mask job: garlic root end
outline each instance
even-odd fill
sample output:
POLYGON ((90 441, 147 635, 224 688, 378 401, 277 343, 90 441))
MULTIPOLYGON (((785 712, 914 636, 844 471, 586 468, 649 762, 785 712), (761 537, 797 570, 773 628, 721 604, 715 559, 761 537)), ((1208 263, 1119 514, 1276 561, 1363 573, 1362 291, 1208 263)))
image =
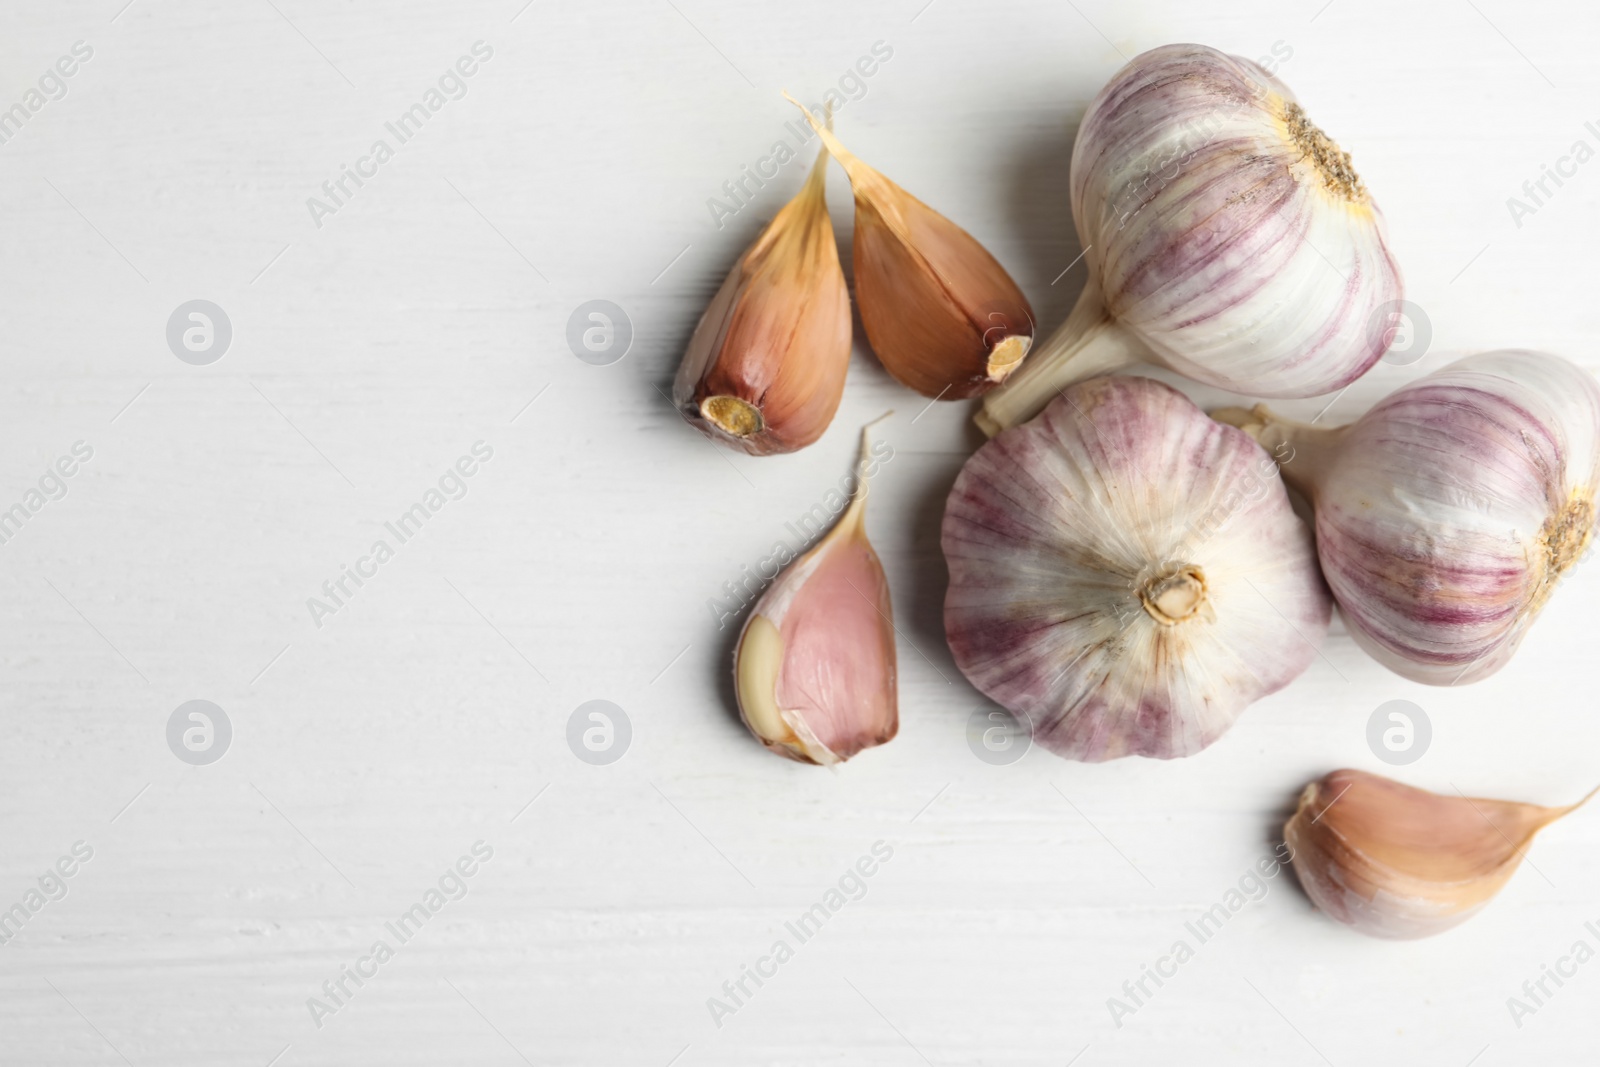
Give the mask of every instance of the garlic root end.
POLYGON ((726 395, 717 395, 706 398, 700 405, 700 413, 706 420, 731 437, 742 439, 761 432, 765 427, 765 420, 757 407, 739 398, 726 395))
POLYGON ((1032 354, 997 388, 986 394, 974 421, 989 437, 1033 418, 1066 387, 1145 361, 1150 352, 1145 343, 1110 316, 1096 286, 1091 283, 1066 321, 1046 340, 1032 346, 1032 354))
POLYGON ((989 380, 1002 383, 1019 367, 1031 348, 1032 336, 1012 335, 1001 339, 990 351, 985 370, 989 380))

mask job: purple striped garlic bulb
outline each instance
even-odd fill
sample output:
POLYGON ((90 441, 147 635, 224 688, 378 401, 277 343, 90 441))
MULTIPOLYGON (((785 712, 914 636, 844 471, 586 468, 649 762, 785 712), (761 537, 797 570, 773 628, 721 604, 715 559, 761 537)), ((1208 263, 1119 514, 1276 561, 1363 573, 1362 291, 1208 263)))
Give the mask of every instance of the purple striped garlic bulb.
POLYGON ((1094 379, 1068 388, 1034 421, 996 436, 967 461, 950 494, 942 526, 942 546, 951 577, 945 605, 945 630, 956 664, 978 689, 1028 723, 1036 740, 1061 756, 1093 763, 1128 755, 1168 758, 1193 755, 1220 737, 1249 704, 1285 686, 1309 666, 1329 622, 1332 604, 1317 568, 1309 529, 1293 512, 1272 458, 1245 434, 1213 422, 1179 392, 1151 379, 1118 376, 1094 379))
POLYGON ((1306 397, 1337 391, 1363 374, 1388 348, 1390 311, 1402 297, 1401 275, 1387 245, 1383 219, 1346 153, 1312 123, 1287 87, 1255 63, 1201 45, 1177 44, 1142 53, 1121 70, 1090 103, 1077 136, 1070 179, 1071 206, 1090 277, 1072 315, 1002 387, 988 394, 976 421, 990 435, 1032 417, 1066 384, 1143 360, 1160 363, 1199 382, 1257 397, 1306 397))
POLYGON ((1334 429, 1305 426, 1278 419, 1265 408, 1219 410, 1213 417, 1244 429, 1280 458, 1284 477, 1312 501, 1321 567, 1357 642, 1384 665, 1413 681, 1437 685, 1465 684, 1488 677, 1508 662, 1562 577, 1585 552, 1594 530, 1596 481, 1600 479, 1600 383, 1587 371, 1548 353, 1512 350, 1478 354, 1447 366, 1389 395, 1355 423, 1334 429))

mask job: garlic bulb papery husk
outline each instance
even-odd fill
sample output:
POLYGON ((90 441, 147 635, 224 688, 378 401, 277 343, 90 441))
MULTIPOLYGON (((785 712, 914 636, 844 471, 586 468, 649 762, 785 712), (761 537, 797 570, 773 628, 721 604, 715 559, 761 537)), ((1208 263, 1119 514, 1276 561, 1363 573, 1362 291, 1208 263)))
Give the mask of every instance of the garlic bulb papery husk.
POLYGON ((735 658, 736 693, 743 722, 770 750, 801 762, 830 766, 892 739, 898 730, 896 646, 890 591, 881 562, 867 539, 864 522, 868 480, 871 472, 868 437, 864 428, 855 492, 846 511, 819 543, 782 571, 757 603, 740 636, 735 658))
POLYGON ((857 158, 807 111, 807 120, 849 175, 855 202, 853 261, 857 304, 870 345, 887 371, 903 384, 930 398, 952 400, 981 395, 1008 378, 1022 363, 1034 341, 1034 318, 1026 297, 998 261, 971 235, 857 158))
POLYGON ((1440 933, 1468 919, 1488 903, 1514 874, 1536 832, 1585 803, 1554 808, 1504 801, 1435 794, 1360 770, 1338 770, 1307 786, 1283 831, 1296 874, 1313 903, 1332 918, 1372 937, 1412 940, 1440 933))
POLYGON ((1036 420, 991 439, 965 464, 948 498, 941 540, 950 575, 944 623, 955 662, 978 689, 1029 723, 1035 740, 1068 759, 1099 761, 1130 755, 1170 758, 1195 754, 1223 734, 1247 705, 1287 684, 1309 666, 1330 621, 1331 601, 1317 570, 1310 530, 1293 512, 1272 459, 1245 434, 1213 423, 1181 393, 1151 379, 1114 376, 1069 386, 1036 420))
POLYGON ((714 440, 754 455, 791 452, 817 441, 832 420, 842 397, 853 342, 848 292, 824 195, 828 153, 822 149, 800 193, 784 206, 736 264, 700 318, 674 382, 674 401, 687 419, 714 440))
POLYGON ((1400 274, 1388 247, 1383 220, 1347 155, 1311 122, 1286 86, 1256 64, 1201 45, 1179 44, 1144 52, 1123 68, 1091 102, 1077 135, 1070 178, 1072 210, 1090 275, 1076 310, 1003 387, 988 395, 976 421, 989 435, 1033 417, 1064 385, 1135 362, 1155 361, 1201 383, 1261 397, 1304 397, 1333 392, 1355 380, 1383 355, 1389 342, 1389 307, 1403 296, 1400 274))
POLYGON ((1487 677, 1507 663, 1561 579, 1584 553, 1592 537, 1600 462, 1600 383, 1588 372, 1556 356, 1528 351, 1498 351, 1465 358, 1396 391, 1351 425, 1325 429, 1278 420, 1265 408, 1218 411, 1214 417, 1243 428, 1283 461, 1282 475, 1313 502, 1318 551, 1324 574, 1358 643, 1383 664, 1411 680, 1434 685, 1466 684, 1487 677))

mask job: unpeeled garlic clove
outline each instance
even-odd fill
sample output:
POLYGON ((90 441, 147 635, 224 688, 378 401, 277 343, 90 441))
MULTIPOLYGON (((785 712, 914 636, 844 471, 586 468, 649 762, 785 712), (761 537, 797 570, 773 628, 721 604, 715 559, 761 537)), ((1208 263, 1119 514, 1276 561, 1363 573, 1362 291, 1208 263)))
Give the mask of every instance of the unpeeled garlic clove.
POLYGON ((806 118, 850 177, 856 208, 853 255, 856 296, 868 340, 885 369, 903 384, 930 398, 956 399, 978 396, 1001 383, 1020 365, 1032 345, 1035 321, 1027 298, 995 258, 970 234, 855 157, 807 111, 806 118))
POLYGON ((1487 904, 1514 874, 1535 833, 1583 804, 1552 808, 1514 802, 1439 795, 1366 772, 1338 769, 1306 787, 1283 832, 1297 876, 1314 904, 1336 920, 1372 937, 1414 939, 1435 935, 1466 920, 1487 904))
POLYGON ((822 149, 802 189, 778 214, 741 257, 700 319, 674 381, 674 401, 690 422, 714 440, 753 455, 792 452, 817 440, 831 422, 841 399, 851 353, 852 328, 847 289, 824 196, 828 153, 822 149))
POLYGON ((889 587, 881 562, 867 539, 864 523, 868 479, 873 467, 865 428, 855 492, 847 510, 818 544, 782 571, 757 603, 740 636, 735 658, 736 692, 742 720, 768 749, 801 762, 830 766, 892 739, 898 730, 896 652, 889 587))

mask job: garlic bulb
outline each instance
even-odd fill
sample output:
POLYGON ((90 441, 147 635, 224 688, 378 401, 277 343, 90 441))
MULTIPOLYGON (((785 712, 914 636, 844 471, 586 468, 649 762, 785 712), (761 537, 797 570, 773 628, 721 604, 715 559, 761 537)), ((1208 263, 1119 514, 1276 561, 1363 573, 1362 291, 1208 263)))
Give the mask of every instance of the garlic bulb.
POLYGON ((866 537, 864 521, 870 463, 867 430, 863 430, 855 493, 847 510, 817 545, 782 571, 757 603, 740 636, 735 658, 736 693, 743 722, 770 750, 798 761, 823 765, 840 763, 862 750, 892 740, 898 728, 895 634, 889 588, 882 565, 866 537))
POLYGON ((755 455, 791 452, 816 441, 826 429, 840 404, 851 353, 852 325, 848 294, 824 194, 827 151, 822 150, 801 190, 778 214, 740 258, 701 317, 674 382, 674 401, 688 420, 714 440, 755 455))
POLYGON ((944 625, 956 663, 978 689, 1030 723, 1034 739, 1064 757, 1095 762, 1133 754, 1169 759, 1196 753, 1220 737, 1248 704, 1286 685, 1309 665, 1330 620, 1331 603, 1316 567, 1310 532, 1293 512, 1270 457, 1243 434, 1213 423, 1184 396, 1164 384, 1138 377, 1107 377, 1072 385, 1035 420, 990 440, 967 462, 949 494, 941 539, 950 574, 944 625))
POLYGON ((1514 802, 1439 795, 1359 770, 1338 770, 1307 786, 1283 831, 1296 874, 1314 904, 1332 918, 1370 936, 1410 940, 1434 935, 1465 921, 1488 903, 1514 874, 1536 832, 1585 803, 1552 809, 1514 802))
POLYGON ((969 234, 847 151, 834 135, 806 111, 807 120, 850 177, 856 208, 853 253, 856 298, 869 342, 885 369, 903 384, 930 398, 957 399, 981 395, 1008 377, 1020 365, 1032 344, 1035 323, 1027 299, 997 260, 969 234))
POLYGON ((1322 570, 1359 644, 1387 667, 1414 681, 1439 685, 1465 684, 1491 675, 1509 660, 1559 581, 1584 552, 1594 531, 1596 482, 1600 477, 1600 385, 1591 374, 1556 356, 1528 351, 1499 351, 1462 359, 1393 393, 1352 425, 1321 429, 1278 420, 1265 409, 1217 411, 1213 416, 1243 428, 1273 453, 1291 457, 1283 467, 1284 477, 1312 500, 1322 570))
POLYGON ((977 421, 991 435, 1034 415, 1066 384, 1138 361, 1157 361, 1196 381, 1261 397, 1306 397, 1336 391, 1362 375, 1386 351, 1386 332, 1371 325, 1402 292, 1400 273, 1388 249, 1383 220, 1346 154, 1309 120, 1287 87, 1256 64, 1201 45, 1179 44, 1144 52, 1123 68, 1091 102, 1077 136, 1070 177, 1072 210, 1091 277, 1073 313, 1004 387, 988 395, 977 421))

